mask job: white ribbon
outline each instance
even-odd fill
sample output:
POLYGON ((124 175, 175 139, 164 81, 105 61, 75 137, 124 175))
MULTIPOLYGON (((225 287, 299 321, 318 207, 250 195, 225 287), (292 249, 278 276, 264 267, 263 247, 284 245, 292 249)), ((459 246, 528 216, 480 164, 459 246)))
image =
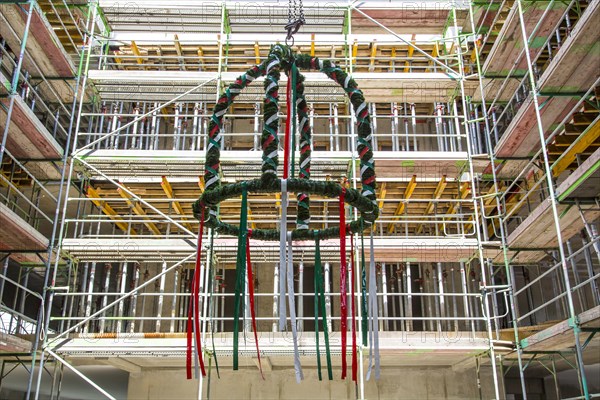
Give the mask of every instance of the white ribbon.
POLYGON ((298 346, 298 340, 296 318, 295 304, 294 279, 293 259, 292 232, 287 232, 288 258, 287 279, 288 302, 290 313, 290 318, 291 322, 294 351, 294 364, 296 380, 299 384, 304 379, 302 369, 300 362, 298 346))
POLYGON ((286 243, 287 221, 287 204, 288 200, 287 183, 287 179, 281 179, 281 210, 280 233, 280 253, 279 274, 280 278, 279 285, 279 330, 284 331, 286 327, 286 298, 285 300, 286 288, 285 277, 287 276, 286 243))
POLYGON ((373 236, 374 224, 371 225, 370 240, 370 255, 369 278, 369 344, 369 365, 366 379, 369 380, 372 370, 374 360, 375 374, 375 379, 379 381, 380 375, 380 358, 379 349, 378 326, 378 311, 377 294, 376 271, 374 256, 374 240, 373 236))

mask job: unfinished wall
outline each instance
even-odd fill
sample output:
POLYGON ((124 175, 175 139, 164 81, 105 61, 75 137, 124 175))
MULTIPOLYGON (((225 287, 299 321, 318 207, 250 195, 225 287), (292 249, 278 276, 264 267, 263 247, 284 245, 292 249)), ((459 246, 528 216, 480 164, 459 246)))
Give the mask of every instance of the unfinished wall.
MULTIPOLYGON (((305 369, 305 380, 298 385, 295 381, 293 369, 277 370, 265 374, 265 381, 261 380, 257 369, 253 368, 232 371, 228 368, 221 371, 221 380, 217 379, 214 370, 211 378, 210 399, 338 399, 355 398, 355 389, 351 380, 343 381, 339 380, 339 371, 336 371, 334 381, 318 381, 315 369, 305 369)), ((365 384, 365 399, 464 399, 479 398, 476 373, 473 369, 455 373, 451 368, 412 368, 383 368, 380 381, 371 380, 365 384)), ((151 369, 138 374, 130 374, 128 399, 197 399, 197 380, 186 381, 184 370, 173 370, 151 369)), ((481 376, 482 394, 484 398, 493 398, 493 386, 490 369, 483 369, 481 376)), ((206 396, 206 381, 203 389, 206 396)))

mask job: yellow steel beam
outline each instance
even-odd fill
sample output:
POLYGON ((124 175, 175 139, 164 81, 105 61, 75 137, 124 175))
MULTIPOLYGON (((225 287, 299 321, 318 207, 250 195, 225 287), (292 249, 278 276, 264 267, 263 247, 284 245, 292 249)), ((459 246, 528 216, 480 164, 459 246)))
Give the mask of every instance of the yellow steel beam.
MULTIPOLYGON (((410 66, 411 61, 410 60, 406 60, 408 61, 405 61, 405 65, 404 72, 407 73, 409 72, 410 66)), ((408 58, 412 57, 414 53, 414 48, 415 47, 409 46, 408 51, 408 58)), ((413 46, 416 45, 416 34, 413 34, 411 39, 411 43, 413 46)))
MULTIPOLYGON (((417 184, 416 179, 416 175, 413 175, 406 188, 404 194, 403 199, 406 200, 410 199, 416 188, 417 184)), ((394 216, 399 216, 403 214, 406 206, 405 202, 401 201, 398 205, 394 213, 394 216)), ((388 233, 392 233, 395 229, 395 225, 391 222, 388 226, 388 233)))
POLYGON ((198 183, 199 189, 200 187, 201 194, 203 193, 205 189, 205 185, 204 178, 203 176, 199 176, 198 183))
POLYGON ((118 58, 119 52, 120 51, 115 51, 117 50, 113 51, 114 57, 113 57, 118 66, 116 67, 119 68, 122 64, 122 60, 119 56, 118 58))
POLYGON ((248 221, 249 221, 251 225, 251 229, 256 229, 256 224, 254 221, 254 220, 251 208, 248 201, 247 207, 248 217, 248 221))
POLYGON ((145 64, 141 53, 135 41, 131 41, 131 48, 133 53, 136 57, 137 63, 141 65, 145 64))
MULTIPOLYGON (((435 43, 432 50, 431 57, 435 58, 438 57, 439 53, 439 44, 440 43, 436 42, 435 43)), ((429 61, 429 66, 430 66, 434 66, 432 65, 434 64, 432 60, 429 61)), ((430 68, 428 67, 426 70, 426 72, 430 70, 430 68)))
MULTIPOLYGON (((470 192, 470 186, 468 182, 464 182, 460 187, 459 192, 458 199, 462 199, 461 200, 466 198, 470 192)), ((450 205, 446 213, 447 215, 451 215, 456 213, 459 203, 455 202, 450 205)), ((465 225, 466 229, 467 225, 465 225)))
POLYGON ((254 46, 255 58, 256 64, 260 64, 260 47, 258 43, 259 42, 255 42, 254 46))
POLYGON ((377 44, 376 40, 372 40, 374 41, 371 44, 371 49, 369 65, 369 71, 371 72, 375 70, 375 62, 377 51, 377 44))
POLYGON ((177 34, 174 35, 174 39, 175 49, 177 54, 181 62, 180 66, 182 70, 185 69, 185 61, 183 57, 183 50, 177 34))
POLYGON ((563 153, 559 160, 553 165, 552 170, 553 176, 557 177, 571 165, 576 159, 577 154, 583 153, 584 151, 600 137, 600 117, 598 117, 589 128, 584 131, 577 139, 575 143, 563 153))
POLYGON ((358 51, 358 44, 356 39, 355 39, 352 46, 352 64, 356 64, 356 60, 358 51))
POLYGON ((162 65, 164 61, 165 60, 161 57, 163 56, 162 47, 159 45, 158 44, 156 51, 156 53, 159 58, 158 64, 159 64, 157 68, 160 70, 164 70, 164 66, 162 65))
POLYGON ((393 68, 395 64, 396 53, 396 49, 394 46, 391 51, 390 69, 394 69, 393 68))
POLYGON ((88 198, 92 198, 93 204, 100 208, 104 214, 108 216, 115 221, 115 225, 120 228, 123 232, 127 233, 129 231, 131 235, 137 235, 137 232, 132 227, 130 231, 127 224, 118 220, 122 220, 121 216, 115 212, 113 208, 103 200, 96 200, 101 197, 99 193, 91 186, 87 188, 86 195, 88 198))
POLYGON ((200 46, 197 51, 197 54, 199 58, 200 67, 203 69, 204 69, 204 57, 203 50, 200 46))
POLYGON ((438 199, 442 196, 443 192, 447 186, 446 175, 443 175, 438 183, 438 184, 434 192, 434 199, 438 199))
MULTIPOLYGON (((492 204, 492 202, 494 202, 496 198, 495 196, 491 196, 491 194, 493 194, 495 190, 495 185, 492 185, 486 194, 488 197, 484 200, 484 204, 487 206, 492 204)), ((498 191, 501 193, 504 189, 505 188, 504 183, 500 183, 498 191)))
MULTIPOLYGON (((166 176, 162 176, 161 186, 163 190, 169 199, 175 199, 174 192, 171 185, 166 176)), ((185 213, 181 205, 178 201, 172 202, 173 207, 178 215, 182 216, 182 220, 187 228, 191 231, 192 227, 190 223, 188 223, 185 217, 185 213)))
POLYGON ((0 185, 2 185, 4 187, 9 187, 8 183, 7 182, 11 181, 10 180, 7 174, 3 171, 1 171, 2 177, 3 175, 5 179, 0 179, 0 185))
MULTIPOLYGON (((470 192, 470 187, 468 182, 464 182, 461 186, 460 188, 459 195, 459 199, 465 199, 470 192)), ((455 213, 459 203, 452 203, 449 208, 447 212, 447 214, 453 214, 455 213)))
POLYGON ((315 35, 313 32, 311 35, 311 43, 310 52, 310 56, 313 57, 315 56, 315 35))
MULTIPOLYGON (((443 175, 438 183, 434 192, 433 198, 434 200, 438 200, 442 196, 443 192, 447 185, 446 176, 447 175, 443 175)), ((426 215, 430 214, 433 210, 435 205, 434 202, 429 202, 424 213, 426 215)), ((422 231, 423 225, 422 223, 418 228, 417 231, 417 235, 422 231)))
MULTIPOLYGON (((138 202, 134 202, 130 195, 120 188, 116 189, 120 195, 126 200, 126 202, 137 215, 141 216, 145 219, 149 219, 145 211, 138 202)), ((144 223, 148 229, 149 229, 156 235, 161 235, 160 231, 153 222, 148 221, 144 221, 144 223)))
POLYGON ((384 181, 380 186, 380 190, 378 196, 377 196, 379 200, 379 210, 381 216, 382 214, 382 213, 384 205, 384 201, 387 193, 386 184, 384 181))

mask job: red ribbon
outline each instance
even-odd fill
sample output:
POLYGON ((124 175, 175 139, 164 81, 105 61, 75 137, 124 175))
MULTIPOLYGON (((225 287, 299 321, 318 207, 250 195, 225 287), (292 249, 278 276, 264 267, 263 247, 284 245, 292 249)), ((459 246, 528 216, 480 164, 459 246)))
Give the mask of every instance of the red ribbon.
MULTIPOLYGON (((357 352, 356 329, 356 316, 355 295, 356 291, 355 284, 356 277, 355 272, 355 260, 354 253, 352 253, 351 258, 351 302, 352 324, 352 380, 356 382, 357 380, 357 352)), ((351 251, 354 252, 354 244, 353 235, 351 232, 350 236, 351 242, 351 251)))
POLYGON ((347 326, 347 275, 346 252, 346 247, 345 238, 346 234, 345 213, 345 197, 346 189, 342 187, 341 193, 339 197, 339 211, 340 225, 339 229, 340 235, 340 262, 341 266, 340 279, 340 291, 341 295, 340 299, 341 309, 341 330, 342 352, 342 379, 346 378, 347 363, 346 358, 347 336, 346 338, 347 326))
POLYGON ((284 141, 284 156, 283 175, 283 179, 287 179, 289 171, 290 145, 291 123, 292 108, 291 81, 291 76, 288 76, 286 91, 286 103, 287 107, 286 126, 284 141))
POLYGON ((202 206, 199 232, 198 236, 196 260, 194 274, 191 284, 191 297, 188 310, 187 331, 186 367, 187 380, 192 378, 191 366, 192 362, 192 333, 195 329, 195 342, 199 360, 202 375, 206 376, 202 354, 200 326, 199 321, 199 313, 198 306, 199 300, 200 270, 200 263, 202 248, 202 240, 204 225, 204 214, 205 208, 202 206), (194 329, 192 329, 192 322, 194 325, 194 329))
POLYGON ((263 380, 265 379, 263 374, 260 356, 259 346, 257 334, 256 320, 254 302, 254 291, 253 276, 250 253, 250 238, 252 230, 248 230, 248 233, 246 237, 246 249, 247 271, 248 283, 249 297, 250 309, 251 313, 252 325, 256 346, 259 369, 263 380))

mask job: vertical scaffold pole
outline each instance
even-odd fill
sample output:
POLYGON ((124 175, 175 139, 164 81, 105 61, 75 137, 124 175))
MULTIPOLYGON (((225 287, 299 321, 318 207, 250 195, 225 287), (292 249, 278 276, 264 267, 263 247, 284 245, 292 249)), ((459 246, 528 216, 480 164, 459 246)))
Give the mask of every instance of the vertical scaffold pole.
MULTIPOLYGON (((468 128, 467 124, 469 117, 467 100, 465 97, 465 83, 464 67, 461 40, 457 24, 457 16, 456 9, 452 8, 452 14, 454 25, 454 39, 458 62, 459 72, 459 81, 464 120, 467 130, 468 128)), ((482 300, 487 318, 485 322, 490 342, 489 352, 490 354, 495 397, 497 399, 501 399, 498 383, 499 378, 497 369, 495 349, 491 341, 492 337, 492 329, 490 319, 490 310, 486 295, 482 300)), ((472 195, 472 199, 475 224, 483 220, 480 216, 479 204, 476 198, 475 188, 477 187, 475 177, 475 173, 472 161, 473 157, 472 153, 474 145, 467 134, 467 151, 470 180, 471 187, 473 188, 472 195)), ((482 284, 486 285, 484 267, 483 269, 484 259, 481 230, 476 225, 475 229, 477 241, 477 251, 480 264, 482 267, 481 275, 484 280, 482 284)))
POLYGON ((541 117, 535 76, 529 49, 529 39, 527 35, 523 13, 522 0, 516 0, 518 11, 521 32, 528 69, 528 76, 531 88, 531 94, 535 111, 538 132, 542 149, 543 164, 547 182, 550 203, 553 216, 561 264, 570 319, 570 325, 572 325, 575 342, 577 370, 580 379, 583 395, 586 400, 590 399, 585 373, 582 347, 580 341, 581 328, 580 328, 577 314, 575 312, 574 304, 565 252, 560 224, 560 219, 557 206, 557 198, 554 188, 553 176, 547 148, 545 141, 544 129, 541 117))

